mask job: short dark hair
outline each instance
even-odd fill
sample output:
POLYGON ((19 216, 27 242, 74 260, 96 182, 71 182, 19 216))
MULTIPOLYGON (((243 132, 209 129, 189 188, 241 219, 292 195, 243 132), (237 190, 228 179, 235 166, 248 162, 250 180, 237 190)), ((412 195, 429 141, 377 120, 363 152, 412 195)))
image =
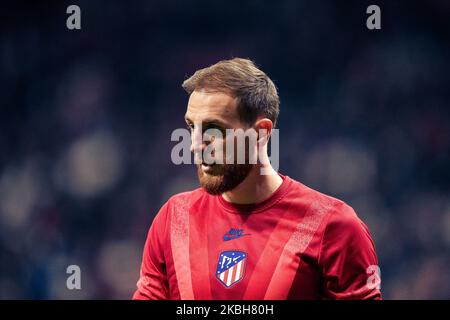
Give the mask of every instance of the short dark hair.
POLYGON ((200 89, 222 91, 230 94, 238 99, 238 104, 237 111, 241 121, 250 125, 254 123, 259 115, 263 115, 272 121, 275 127, 279 112, 279 98, 275 84, 264 72, 257 68, 251 60, 240 58, 235 58, 228 60, 223 60, 206 68, 198 70, 189 78, 183 82, 182 86, 188 94, 200 89))

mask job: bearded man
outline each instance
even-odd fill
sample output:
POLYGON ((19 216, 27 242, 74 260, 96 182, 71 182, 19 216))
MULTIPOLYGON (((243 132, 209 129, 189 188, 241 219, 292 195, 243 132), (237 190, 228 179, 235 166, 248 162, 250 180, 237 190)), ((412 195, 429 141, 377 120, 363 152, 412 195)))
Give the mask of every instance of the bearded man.
POLYGON ((268 154, 260 154, 256 162, 250 160, 255 151, 267 153, 266 145, 274 130, 279 112, 279 99, 276 87, 268 76, 247 59, 236 58, 222 61, 198 71, 182 84, 189 96, 185 120, 191 132, 192 141, 191 150, 195 154, 200 188, 172 196, 161 208, 151 225, 145 245, 139 279, 133 299, 203 299, 226 300, 249 299, 381 299, 378 263, 373 242, 367 228, 351 207, 342 201, 318 192, 287 176, 278 173, 266 159, 268 154), (230 144, 229 132, 255 130, 257 145, 245 143, 243 152, 241 144, 230 144), (215 161, 205 161, 201 153, 211 146, 215 161), (205 140, 207 130, 224 133, 205 140), (244 154, 244 163, 236 162, 239 152, 244 154), (227 146, 235 151, 227 153, 227 146))

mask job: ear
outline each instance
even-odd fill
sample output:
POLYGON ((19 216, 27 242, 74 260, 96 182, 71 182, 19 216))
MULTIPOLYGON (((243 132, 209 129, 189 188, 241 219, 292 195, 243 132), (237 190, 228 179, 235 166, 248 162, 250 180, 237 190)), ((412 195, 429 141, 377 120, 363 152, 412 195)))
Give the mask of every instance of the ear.
POLYGON ((270 119, 266 118, 260 118, 255 122, 254 129, 257 131, 258 135, 258 143, 267 143, 271 135, 273 127, 273 123, 270 119))

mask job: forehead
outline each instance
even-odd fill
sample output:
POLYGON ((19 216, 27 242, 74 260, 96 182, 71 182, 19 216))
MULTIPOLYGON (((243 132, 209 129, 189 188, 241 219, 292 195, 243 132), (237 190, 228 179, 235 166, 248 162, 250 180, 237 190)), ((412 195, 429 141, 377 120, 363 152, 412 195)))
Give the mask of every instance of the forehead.
POLYGON ((197 91, 196 89, 190 96, 186 114, 186 118, 194 122, 200 122, 206 119, 210 120, 215 119, 230 123, 234 122, 238 119, 237 112, 237 98, 222 92, 208 92, 204 90, 197 91))

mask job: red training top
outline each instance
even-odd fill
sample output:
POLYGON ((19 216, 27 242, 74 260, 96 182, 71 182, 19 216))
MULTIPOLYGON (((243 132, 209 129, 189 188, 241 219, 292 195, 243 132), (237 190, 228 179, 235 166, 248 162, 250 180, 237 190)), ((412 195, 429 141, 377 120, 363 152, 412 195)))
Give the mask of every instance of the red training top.
POLYGON ((378 273, 374 274, 378 264, 373 242, 366 226, 357 216, 352 208, 340 200, 322 194, 286 176, 279 175, 283 178, 283 184, 267 199, 255 205, 236 205, 228 202, 221 196, 212 196, 202 188, 173 196, 164 205, 155 218, 149 231, 143 254, 140 276, 133 299, 258 299, 381 299, 378 273))

